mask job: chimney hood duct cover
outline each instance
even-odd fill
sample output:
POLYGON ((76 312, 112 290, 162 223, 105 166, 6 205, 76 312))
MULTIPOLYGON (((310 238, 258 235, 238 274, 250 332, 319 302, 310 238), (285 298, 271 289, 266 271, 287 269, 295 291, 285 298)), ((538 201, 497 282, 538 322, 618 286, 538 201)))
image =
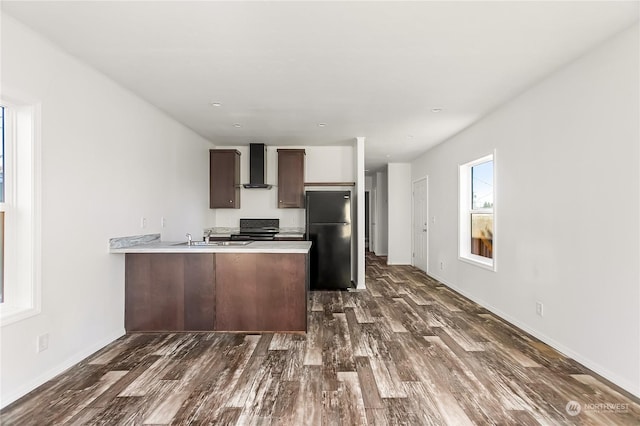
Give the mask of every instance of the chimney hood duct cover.
POLYGON ((250 183, 242 185, 247 189, 271 189, 272 186, 265 183, 266 171, 266 148, 265 144, 252 143, 250 146, 250 183))

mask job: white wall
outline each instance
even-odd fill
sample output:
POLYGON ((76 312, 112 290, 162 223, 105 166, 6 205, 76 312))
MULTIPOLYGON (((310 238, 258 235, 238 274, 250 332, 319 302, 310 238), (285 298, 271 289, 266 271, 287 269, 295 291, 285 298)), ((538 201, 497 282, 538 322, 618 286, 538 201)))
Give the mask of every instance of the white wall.
POLYGON ((373 177, 371 176, 365 176, 365 191, 371 191, 373 186, 373 177))
POLYGON ((365 157, 365 137, 357 137, 354 143, 354 167, 357 178, 355 179, 356 185, 355 189, 356 195, 355 199, 356 203, 355 228, 355 233, 352 239, 354 241, 352 253, 352 268, 355 273, 352 273, 358 289, 365 289, 365 192, 365 185, 366 185, 364 173, 365 157))
POLYGON ((388 264, 403 264, 408 265, 412 263, 412 246, 411 242, 412 222, 412 184, 411 165, 404 163, 389 163, 387 171, 388 177, 388 264))
POLYGON ((442 281, 543 340, 636 395, 640 395, 640 370, 639 175, 639 35, 638 25, 568 65, 460 134, 433 149, 412 163, 413 179, 429 174, 430 187, 430 213, 435 220, 430 233, 430 269, 442 281), (496 148, 497 273, 491 272, 459 261, 457 257, 457 181, 458 165, 490 153, 496 148), (544 317, 536 316, 535 301, 544 303, 544 317), (444 270, 435 267, 442 261, 444 270))
MULTIPOLYGON (((241 209, 215 209, 215 219, 207 226, 238 227, 240 218, 279 218, 281 227, 305 227, 305 209, 279 209, 277 195, 277 148, 294 148, 305 149, 305 182, 355 182, 354 151, 353 146, 305 146, 291 147, 267 146, 267 159, 266 182, 275 186, 269 190, 265 189, 241 189, 241 209)), ((241 183, 249 183, 249 146, 218 147, 226 149, 236 149, 241 152, 241 183)), ((353 190, 353 187, 309 187, 310 190, 353 190)))
POLYGON ((112 237, 159 232, 167 239, 182 239, 185 232, 201 232, 212 213, 208 208, 208 150, 211 144, 87 66, 74 59, 2 13, 2 89, 22 93, 41 101, 42 182, 41 199, 42 310, 39 315, 2 327, 1 372, 2 406, 9 403, 124 333, 124 256, 107 253, 108 239, 112 237), (35 350, 37 335, 49 333, 49 349, 39 354, 35 350), (147 229, 140 229, 140 216, 146 216, 148 223, 147 229), (160 219, 167 217, 167 227, 161 230, 160 219))

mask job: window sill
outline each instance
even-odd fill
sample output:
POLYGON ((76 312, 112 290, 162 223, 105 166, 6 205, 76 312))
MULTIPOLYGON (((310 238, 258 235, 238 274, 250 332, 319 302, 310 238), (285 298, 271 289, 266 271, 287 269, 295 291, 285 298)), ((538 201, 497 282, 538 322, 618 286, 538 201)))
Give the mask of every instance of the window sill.
POLYGON ((0 304, 0 328, 26 319, 37 315, 41 312, 38 308, 19 306, 15 306, 5 304, 0 304))
POLYGON ((489 259, 479 256, 469 255, 471 256, 459 256, 458 259, 466 263, 488 270, 494 272, 496 271, 495 264, 495 259, 489 259))

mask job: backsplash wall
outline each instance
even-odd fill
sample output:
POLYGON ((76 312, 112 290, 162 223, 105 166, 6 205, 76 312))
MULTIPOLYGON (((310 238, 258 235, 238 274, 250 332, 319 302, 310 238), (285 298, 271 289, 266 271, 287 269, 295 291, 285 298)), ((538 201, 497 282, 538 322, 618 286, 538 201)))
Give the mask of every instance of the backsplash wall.
MULTIPOLYGON (((281 227, 305 227, 305 209, 280 209, 276 206, 278 202, 277 175, 277 148, 301 148, 306 150, 305 165, 305 182, 352 182, 356 179, 353 167, 353 146, 326 146, 322 147, 300 146, 267 146, 266 183, 273 185, 272 189, 249 189, 241 188, 241 209, 215 209, 215 223, 207 224, 206 227, 238 227, 240 218, 279 218, 281 227)), ((241 183, 247 183, 249 179, 249 146, 219 146, 216 148, 235 149, 241 152, 241 183)), ((353 189, 353 187, 309 187, 310 190, 334 190, 353 189)))

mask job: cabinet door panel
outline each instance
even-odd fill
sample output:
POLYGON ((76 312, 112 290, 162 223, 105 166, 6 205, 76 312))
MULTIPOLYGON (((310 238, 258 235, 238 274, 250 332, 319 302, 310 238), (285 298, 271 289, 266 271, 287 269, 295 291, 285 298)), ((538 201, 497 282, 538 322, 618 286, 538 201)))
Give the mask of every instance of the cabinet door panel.
POLYGON ((146 254, 125 254, 125 329, 128 331, 136 331, 147 330, 149 326, 150 311, 151 275, 151 261, 152 255, 146 254))
POLYGON ((215 255, 208 253, 184 254, 184 329, 192 331, 210 331, 214 329, 215 313, 215 255))
POLYGON ((305 151, 297 149, 278 149, 278 208, 304 208, 304 165, 305 151))
POLYGON ((262 330, 299 331, 306 331, 306 287, 300 284, 305 283, 306 271, 306 254, 301 254, 261 254, 257 260, 257 269, 260 273, 259 278, 260 284, 257 288, 257 315, 262 330))
POLYGON ((210 150, 210 208, 240 208, 240 153, 235 150, 210 150))
POLYGON ((306 331, 306 294, 307 258, 305 254, 278 254, 246 253, 240 254, 216 254, 216 331, 306 331))
POLYGON ((217 253, 216 258, 216 330, 223 331, 255 331, 260 329, 257 319, 256 306, 257 302, 256 291, 256 260, 259 255, 252 253, 217 253))
POLYGON ((128 332, 137 331, 210 331, 214 329, 215 313, 215 275, 214 254, 208 253, 173 254, 155 253, 151 254, 126 254, 125 305, 125 328, 128 332))
POLYGON ((155 254, 126 254, 125 310, 125 326, 127 331, 168 331, 184 329, 184 296, 183 277, 184 263, 181 255, 153 253, 155 254))
POLYGON ((177 256, 173 254, 154 254, 152 261, 152 288, 150 301, 154 327, 154 329, 163 330, 184 330, 184 286, 183 278, 184 272, 184 264, 182 256, 177 256))

